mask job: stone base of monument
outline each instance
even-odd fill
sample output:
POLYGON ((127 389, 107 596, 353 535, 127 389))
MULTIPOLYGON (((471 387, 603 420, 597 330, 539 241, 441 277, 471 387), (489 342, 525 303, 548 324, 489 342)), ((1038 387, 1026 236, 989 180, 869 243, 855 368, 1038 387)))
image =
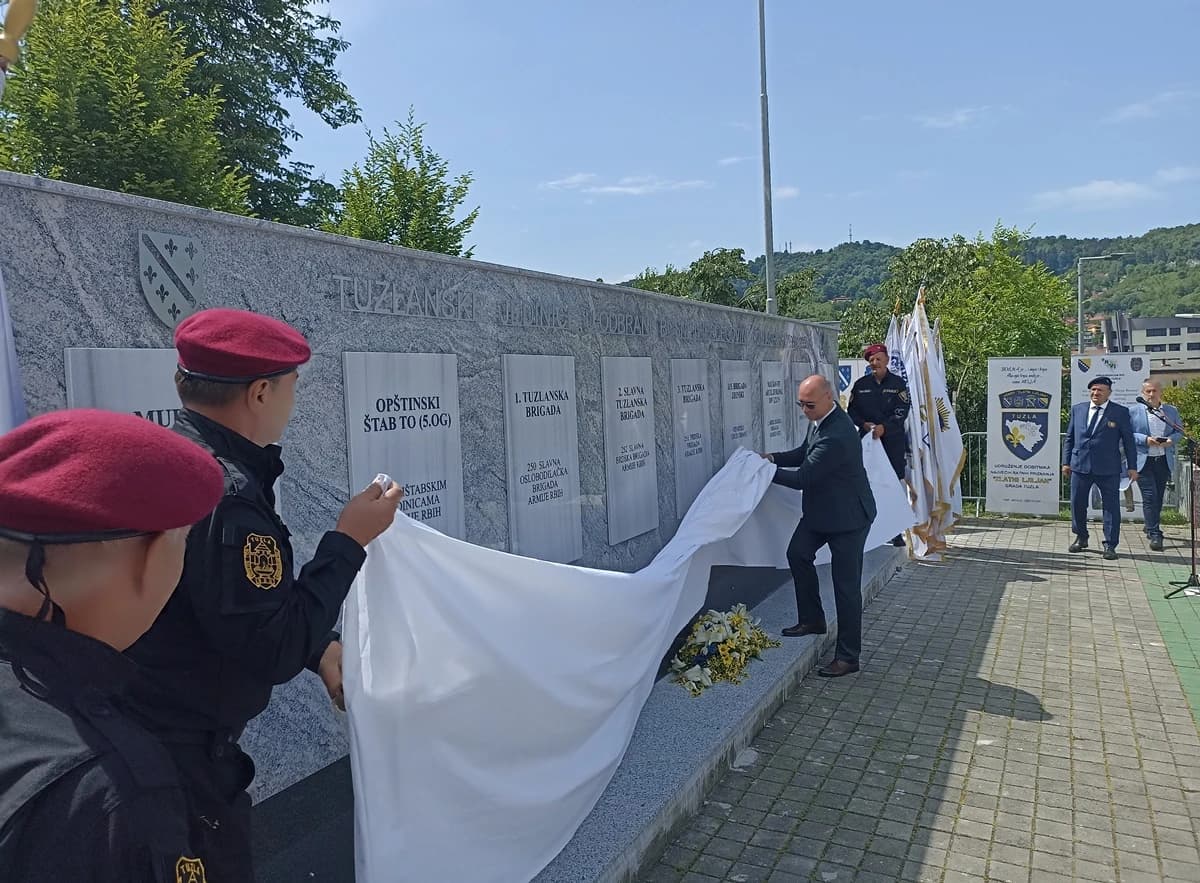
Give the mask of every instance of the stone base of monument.
MULTIPOLYGON (((536 879, 536 883, 626 883, 665 847, 678 827, 700 807, 704 795, 771 717, 798 683, 833 645, 831 634, 817 638, 787 639, 750 665, 748 678, 740 685, 718 684, 696 697, 664 677, 653 688, 622 764, 596 807, 557 858, 536 879)), ((255 863, 261 883, 301 880, 350 882, 354 879, 352 794, 348 759, 343 759, 255 806, 254 815, 255 863)), ((786 572, 760 569, 716 568, 709 591, 709 606, 725 610, 738 599, 749 603, 765 630, 773 636, 796 621, 792 583, 786 572)), ((864 562, 863 595, 868 602, 894 574, 906 555, 906 550, 885 545, 866 554, 864 562)), ((834 607, 828 565, 819 569, 823 600, 832 624, 834 607)), ((864 646, 862 677, 870 677, 871 646, 864 646)))

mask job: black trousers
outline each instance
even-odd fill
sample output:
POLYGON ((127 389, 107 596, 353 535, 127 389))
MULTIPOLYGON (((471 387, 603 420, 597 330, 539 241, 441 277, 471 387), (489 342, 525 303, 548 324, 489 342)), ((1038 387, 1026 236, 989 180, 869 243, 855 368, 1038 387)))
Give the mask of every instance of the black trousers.
POLYGON ((165 744, 176 762, 187 801, 191 842, 205 865, 207 879, 213 883, 220 881, 254 882, 254 876, 251 852, 251 801, 246 789, 253 780, 255 768, 252 760, 235 741, 213 737, 206 742, 189 743, 165 741, 165 744))
POLYGON ((869 526, 846 532, 827 532, 810 528, 802 518, 788 546, 787 557, 794 581, 799 623, 819 624, 827 621, 821 602, 818 578, 814 563, 816 553, 823 546, 828 545, 831 553, 831 566, 838 626, 835 659, 857 664, 861 648, 862 595, 861 586, 863 554, 869 526))

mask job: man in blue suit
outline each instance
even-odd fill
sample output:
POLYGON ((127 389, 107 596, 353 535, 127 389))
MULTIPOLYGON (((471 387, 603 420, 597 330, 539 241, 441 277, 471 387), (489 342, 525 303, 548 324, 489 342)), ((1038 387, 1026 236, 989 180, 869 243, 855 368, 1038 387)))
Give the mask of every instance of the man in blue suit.
POLYGON ((1093 484, 1099 489, 1103 504, 1104 559, 1115 560, 1120 528, 1119 491, 1123 447, 1125 464, 1130 480, 1137 481, 1137 454, 1129 410, 1120 404, 1108 401, 1111 395, 1111 379, 1099 375, 1088 383, 1090 403, 1080 403, 1072 407, 1063 443, 1063 473, 1071 478, 1072 527, 1077 539, 1069 548, 1069 552, 1081 552, 1088 548, 1087 510, 1089 493, 1093 484))
POLYGON ((1181 425, 1180 414, 1174 406, 1162 402, 1162 391, 1160 382, 1151 378, 1142 384, 1142 396, 1148 404, 1136 404, 1130 408, 1131 423, 1138 453, 1137 468, 1139 476, 1138 483, 1141 492, 1145 533, 1152 551, 1163 551, 1163 534, 1159 525, 1165 487, 1174 470, 1177 444, 1182 434, 1175 426, 1181 425))

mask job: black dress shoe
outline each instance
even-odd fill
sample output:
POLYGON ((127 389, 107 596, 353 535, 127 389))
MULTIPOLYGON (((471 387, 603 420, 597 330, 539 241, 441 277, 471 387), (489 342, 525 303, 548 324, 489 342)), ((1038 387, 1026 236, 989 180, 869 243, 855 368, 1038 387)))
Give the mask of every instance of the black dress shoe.
POLYGON ((1113 548, 1105 546, 1102 557, 1106 560, 1117 560, 1118 556, 1116 552, 1113 548))
POLYGON ((1087 550, 1088 546, 1087 542, 1079 539, 1078 539, 1069 546, 1069 552, 1074 553, 1081 552, 1087 550))
POLYGON ((905 541, 902 535, 898 535, 890 541, 892 546, 899 547, 905 547, 905 541))
POLYGON ((859 672, 860 668, 858 663, 835 659, 825 666, 818 669, 817 674, 822 677, 831 678, 839 677, 859 672))
POLYGON ((825 634, 827 630, 826 624, 822 622, 813 624, 801 623, 791 627, 782 629, 782 635, 788 637, 800 637, 810 635, 825 634))
POLYGON ((1164 551, 1164 541, 1160 538, 1150 539, 1149 548, 1153 551, 1164 551))

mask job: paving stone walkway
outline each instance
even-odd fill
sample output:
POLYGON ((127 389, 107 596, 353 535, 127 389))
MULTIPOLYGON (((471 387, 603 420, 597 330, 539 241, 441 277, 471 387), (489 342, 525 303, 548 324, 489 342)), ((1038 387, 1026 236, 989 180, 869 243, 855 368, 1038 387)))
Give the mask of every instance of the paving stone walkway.
POLYGON ((1162 598, 1164 584, 1187 575, 1186 531, 1170 529, 1166 553, 1151 553, 1136 525, 1125 525, 1120 561, 1104 562, 1097 553, 1069 555, 1070 532, 1066 524, 979 522, 966 524, 953 536, 953 562, 941 567, 907 565, 867 610, 862 674, 834 680, 807 677, 741 758, 746 768, 729 771, 655 865, 642 872, 641 883, 734 881, 749 883, 920 881, 1163 881, 1200 883, 1200 738, 1185 689, 1200 703, 1200 597, 1162 598))

